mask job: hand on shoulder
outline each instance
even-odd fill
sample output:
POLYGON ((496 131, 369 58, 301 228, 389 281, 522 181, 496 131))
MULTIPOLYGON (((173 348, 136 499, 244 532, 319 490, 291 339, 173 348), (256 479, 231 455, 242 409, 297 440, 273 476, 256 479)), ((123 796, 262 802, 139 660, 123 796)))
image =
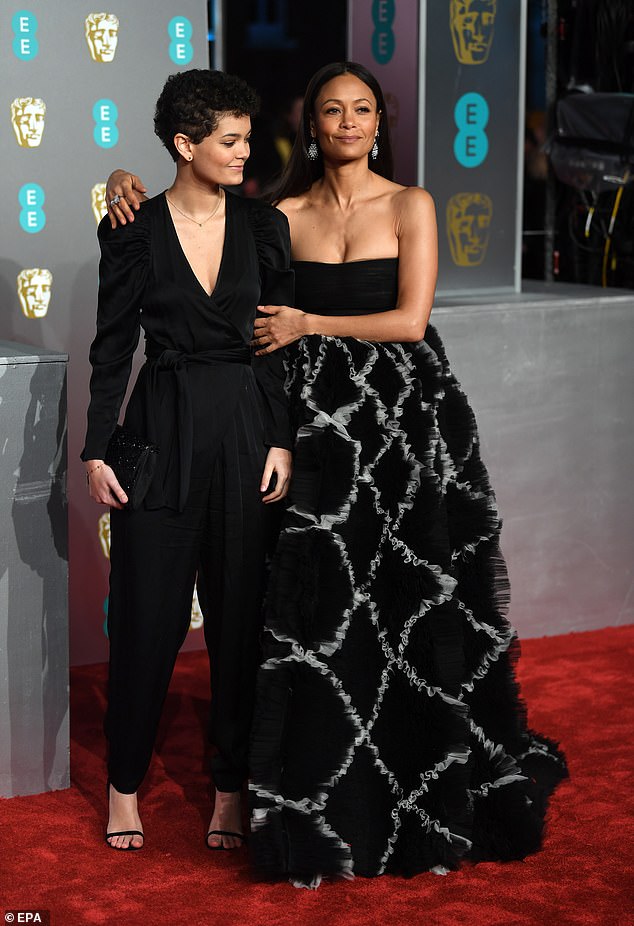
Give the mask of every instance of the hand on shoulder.
POLYGON ((116 169, 108 178, 106 185, 106 204, 110 223, 113 229, 119 224, 124 225, 135 220, 134 211, 138 211, 141 203, 146 200, 147 189, 138 176, 121 169, 116 169))
POLYGON ((158 198, 154 197, 141 203, 134 222, 126 222, 125 225, 121 224, 112 225, 111 217, 107 213, 98 224, 97 234, 100 243, 109 242, 120 243, 145 239, 148 234, 148 213, 147 206, 158 198))

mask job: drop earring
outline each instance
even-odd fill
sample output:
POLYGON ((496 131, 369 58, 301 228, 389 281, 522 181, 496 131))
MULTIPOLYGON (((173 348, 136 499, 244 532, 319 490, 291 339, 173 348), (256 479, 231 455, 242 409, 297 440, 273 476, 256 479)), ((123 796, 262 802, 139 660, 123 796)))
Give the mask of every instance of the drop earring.
POLYGON ((313 138, 308 148, 307 155, 310 160, 317 160, 318 156, 318 149, 317 144, 315 139, 313 138))
POLYGON ((375 135, 375 138, 373 146, 371 150, 371 159, 376 160, 378 156, 379 149, 378 148, 378 132, 376 137, 375 135))

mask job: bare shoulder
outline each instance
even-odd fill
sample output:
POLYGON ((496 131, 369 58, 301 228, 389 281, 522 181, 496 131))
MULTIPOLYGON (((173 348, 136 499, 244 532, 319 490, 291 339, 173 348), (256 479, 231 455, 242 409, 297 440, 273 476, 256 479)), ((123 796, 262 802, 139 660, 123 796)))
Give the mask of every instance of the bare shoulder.
POLYGON ((306 209, 308 202, 308 192, 295 197, 290 197, 283 200, 276 204, 276 207, 290 219, 306 209))
POLYGON ((421 187, 412 186, 410 187, 401 187, 394 197, 395 208, 402 217, 420 217, 435 213, 435 206, 434 201, 430 193, 421 187))

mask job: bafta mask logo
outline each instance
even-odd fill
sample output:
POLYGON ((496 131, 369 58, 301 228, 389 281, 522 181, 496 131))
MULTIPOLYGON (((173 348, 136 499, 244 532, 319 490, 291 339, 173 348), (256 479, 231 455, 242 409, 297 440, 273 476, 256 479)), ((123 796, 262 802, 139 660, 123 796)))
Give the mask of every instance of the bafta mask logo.
POLYGON ((15 98, 11 104, 11 119, 15 135, 18 143, 21 147, 30 148, 38 147, 41 142, 45 124, 46 105, 42 99, 29 97, 30 98, 15 98))
POLYGON ((450 27, 455 54, 460 63, 468 65, 478 65, 487 61, 493 40, 497 0, 450 0, 450 27))
POLYGON ((118 41, 119 21, 116 15, 109 13, 91 13, 85 18, 85 33, 92 60, 97 62, 108 63, 112 62, 115 56, 118 41))
POLYGON ((194 590, 190 621, 190 630, 200 629, 203 625, 203 616, 198 597, 197 589, 195 586, 194 590))
POLYGON ((446 216, 447 231, 452 259, 457 266, 466 267, 478 266, 482 263, 486 255, 494 203, 488 195, 481 193, 458 193, 451 197, 447 205, 446 216))
POLYGON ((94 217, 97 225, 107 213, 107 209, 105 201, 106 185, 105 183, 96 183, 91 190, 91 204, 94 217))
POLYGON ((17 291, 23 313, 27 318, 41 318, 46 316, 51 296, 51 290, 53 277, 49 269, 31 268, 22 270, 17 277, 17 291))
POLYGON ((106 512, 100 516, 98 523, 98 533, 100 544, 104 555, 108 560, 110 556, 110 513, 106 512))

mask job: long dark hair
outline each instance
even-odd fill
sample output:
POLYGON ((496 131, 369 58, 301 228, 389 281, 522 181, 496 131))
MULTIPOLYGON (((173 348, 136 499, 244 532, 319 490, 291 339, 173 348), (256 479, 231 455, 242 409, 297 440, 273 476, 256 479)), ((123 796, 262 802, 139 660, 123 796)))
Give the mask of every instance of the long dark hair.
POLYGON ((348 73, 354 75, 369 87, 375 97, 380 114, 378 144, 378 155, 376 159, 369 158, 368 164, 371 170, 381 176, 391 180, 393 175, 393 159, 389 135, 389 127, 384 96, 379 83, 370 71, 359 63, 347 61, 327 64, 315 73, 309 81, 305 94, 301 121, 289 160, 279 180, 266 198, 275 204, 286 198, 297 196, 309 189, 314 182, 324 174, 323 158, 320 151, 316 160, 309 160, 308 155, 308 148, 312 140, 309 121, 314 117, 317 97, 323 85, 334 78, 348 73))

